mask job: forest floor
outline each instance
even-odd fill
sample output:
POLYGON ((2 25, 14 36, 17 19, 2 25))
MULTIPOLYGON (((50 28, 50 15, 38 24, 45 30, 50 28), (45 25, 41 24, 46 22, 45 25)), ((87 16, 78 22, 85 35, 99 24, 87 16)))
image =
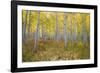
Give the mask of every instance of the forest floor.
POLYGON ((64 48, 64 41, 59 41, 58 43, 55 41, 48 40, 44 41, 42 40, 38 41, 38 47, 36 48, 34 48, 34 41, 32 40, 30 40, 25 43, 23 43, 22 48, 22 56, 23 62, 28 62, 43 61, 51 61, 66 60, 76 60, 85 59, 89 59, 90 57, 90 46, 88 42, 84 44, 83 43, 78 41, 79 42, 69 42, 68 41, 67 46, 68 47, 64 48))

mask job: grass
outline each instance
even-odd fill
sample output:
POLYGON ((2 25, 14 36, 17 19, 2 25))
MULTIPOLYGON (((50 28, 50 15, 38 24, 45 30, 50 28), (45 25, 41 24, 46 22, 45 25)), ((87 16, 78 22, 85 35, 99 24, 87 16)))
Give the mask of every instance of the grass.
POLYGON ((34 48, 34 40, 27 40, 24 44, 23 42, 22 49, 22 56, 23 62, 28 62, 43 61, 49 61, 64 60, 76 60, 85 59, 89 59, 90 57, 90 47, 88 42, 84 44, 81 42, 80 41, 76 42, 70 42, 70 40, 67 44, 67 46, 65 49, 64 45, 64 41, 60 41, 57 43, 56 41, 50 40, 43 41, 43 40, 38 41, 38 47, 36 48, 34 48))

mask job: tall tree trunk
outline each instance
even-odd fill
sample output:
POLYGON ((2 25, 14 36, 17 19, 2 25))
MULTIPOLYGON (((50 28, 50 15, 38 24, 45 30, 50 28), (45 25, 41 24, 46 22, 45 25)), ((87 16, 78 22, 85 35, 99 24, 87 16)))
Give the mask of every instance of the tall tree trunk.
POLYGON ((22 41, 25 42, 26 38, 26 29, 27 21, 28 11, 26 9, 25 20, 23 18, 22 30, 22 41))
POLYGON ((74 31, 73 36, 74 34, 73 38, 75 42, 76 41, 77 31, 77 22, 75 12, 74 14, 74 31))
POLYGON ((38 34, 40 21, 40 11, 38 11, 38 15, 36 27, 35 38, 34 48, 37 48, 38 40, 38 34))
POLYGON ((56 26, 55 30, 56 28, 55 34, 55 38, 58 43, 59 40, 59 30, 58 21, 58 17, 56 12, 56 26))
POLYGON ((30 30, 31 24, 31 11, 29 11, 29 18, 28 29, 28 36, 30 39, 30 34, 31 34, 30 30))
POLYGON ((82 17, 82 37, 83 43, 86 43, 87 39, 87 38, 86 25, 85 14, 83 14, 82 17))
POLYGON ((71 45, 73 42, 73 34, 72 23, 73 25, 72 21, 73 17, 72 16, 73 13, 71 13, 70 22, 70 37, 69 37, 71 40, 71 45))
POLYGON ((74 31, 75 33, 73 25, 74 23, 73 22, 74 20, 73 19, 74 13, 72 13, 72 18, 71 23, 71 27, 72 33, 71 31, 72 35, 71 34, 72 38, 72 44, 73 46, 74 36, 74 31))
POLYGON ((65 12, 64 14, 64 36, 65 48, 67 47, 67 33, 66 32, 67 30, 66 27, 67 29, 66 25, 68 25, 66 23, 67 17, 65 12))
POLYGON ((69 37, 71 44, 72 47, 73 45, 73 31, 74 33, 73 28, 73 13, 71 13, 70 20, 70 30, 69 37))

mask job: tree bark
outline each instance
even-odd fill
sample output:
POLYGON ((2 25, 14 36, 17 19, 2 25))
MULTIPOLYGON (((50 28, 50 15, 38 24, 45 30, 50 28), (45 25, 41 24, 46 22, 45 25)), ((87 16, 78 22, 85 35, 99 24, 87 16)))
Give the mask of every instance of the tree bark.
POLYGON ((58 17, 56 12, 56 26, 55 30, 56 28, 55 34, 55 38, 58 43, 59 40, 59 30, 58 21, 58 17))
POLYGON ((82 37, 83 43, 86 43, 87 39, 87 35, 86 28, 86 24, 85 15, 82 15, 82 37))
POLYGON ((30 38, 30 34, 31 34, 30 30, 31 26, 31 11, 29 11, 29 18, 28 29, 28 38, 30 38))
POLYGON ((40 21, 40 11, 38 11, 38 15, 36 27, 35 38, 34 48, 37 48, 38 40, 38 34, 40 21))
POLYGON ((66 34, 67 29, 65 28, 67 28, 66 24, 67 26, 66 22, 67 18, 66 13, 64 13, 64 36, 65 48, 67 47, 67 32, 66 34))
POLYGON ((73 39, 75 40, 73 41, 76 41, 77 31, 77 22, 75 12, 74 15, 74 34, 72 35, 74 35, 73 39))
POLYGON ((28 11, 26 11, 25 17, 25 21, 23 18, 22 30, 22 41, 25 42, 26 38, 26 29, 27 21, 28 11))

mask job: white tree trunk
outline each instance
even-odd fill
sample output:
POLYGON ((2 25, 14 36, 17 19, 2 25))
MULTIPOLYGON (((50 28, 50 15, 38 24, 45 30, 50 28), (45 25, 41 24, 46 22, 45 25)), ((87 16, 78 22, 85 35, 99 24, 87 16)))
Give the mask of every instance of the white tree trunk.
POLYGON ((83 43, 86 43, 87 39, 87 35, 86 28, 86 24, 85 15, 82 15, 82 37, 83 43))
POLYGON ((77 24, 76 15, 74 13, 74 30, 73 37, 74 41, 76 41, 77 33, 77 24))
POLYGON ((55 30, 56 28, 55 34, 55 38, 58 43, 59 40, 59 30, 58 21, 58 17, 56 12, 56 26, 55 30))
POLYGON ((30 33, 31 21, 31 11, 29 11, 29 18, 28 29, 28 37, 30 37, 31 31, 30 33))
POLYGON ((67 28, 66 24, 67 25, 66 21, 67 19, 66 13, 64 13, 64 36, 65 48, 67 47, 67 32, 66 34, 67 29, 65 28, 67 28))
POLYGON ((22 41, 25 42, 26 38, 26 29, 27 21, 28 11, 26 11, 25 18, 25 20, 23 20, 22 29, 22 41))
POLYGON ((38 40, 38 34, 40 21, 40 11, 38 11, 38 15, 36 27, 35 38, 34 48, 37 48, 38 40))

